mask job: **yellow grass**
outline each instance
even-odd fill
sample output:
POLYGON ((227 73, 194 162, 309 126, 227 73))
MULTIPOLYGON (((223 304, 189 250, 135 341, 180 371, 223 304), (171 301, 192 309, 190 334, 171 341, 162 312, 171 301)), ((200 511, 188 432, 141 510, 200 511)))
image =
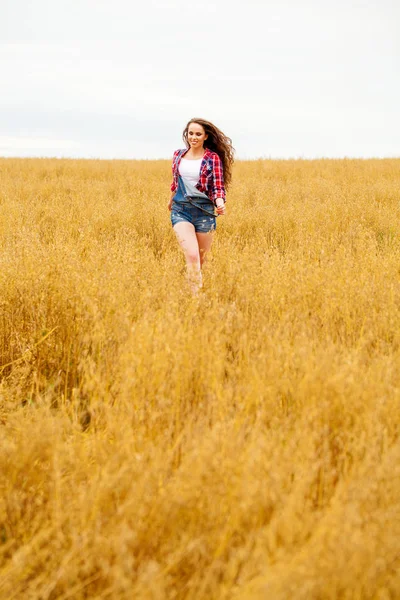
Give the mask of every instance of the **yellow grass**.
POLYGON ((400 160, 259 161, 236 163, 226 218, 221 216, 201 295, 193 299, 187 289, 183 258, 172 233, 166 208, 170 179, 170 161, 0 160, 0 373, 0 599, 150 599, 387 600, 400 598, 400 456, 399 433, 400 367, 400 160))

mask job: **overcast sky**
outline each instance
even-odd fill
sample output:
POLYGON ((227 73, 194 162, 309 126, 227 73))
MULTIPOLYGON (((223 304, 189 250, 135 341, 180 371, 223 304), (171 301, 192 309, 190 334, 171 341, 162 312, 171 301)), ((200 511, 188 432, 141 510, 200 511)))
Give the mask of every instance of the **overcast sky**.
POLYGON ((185 0, 0 0, 0 156, 33 156, 127 158, 170 158, 175 148, 182 147, 181 132, 191 117, 202 117, 212 121, 233 139, 237 158, 344 157, 400 157, 400 0, 216 0, 208 2, 185 0))

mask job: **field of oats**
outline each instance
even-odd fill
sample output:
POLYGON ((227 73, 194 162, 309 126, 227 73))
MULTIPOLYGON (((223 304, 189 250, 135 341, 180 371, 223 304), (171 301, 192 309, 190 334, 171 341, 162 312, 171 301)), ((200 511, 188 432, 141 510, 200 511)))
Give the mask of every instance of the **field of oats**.
POLYGON ((238 161, 225 217, 218 218, 217 233, 199 297, 189 295, 183 257, 172 232, 168 210, 170 162, 0 159, 0 600, 162 599, 219 600, 393 600, 400 597, 400 160, 238 161))

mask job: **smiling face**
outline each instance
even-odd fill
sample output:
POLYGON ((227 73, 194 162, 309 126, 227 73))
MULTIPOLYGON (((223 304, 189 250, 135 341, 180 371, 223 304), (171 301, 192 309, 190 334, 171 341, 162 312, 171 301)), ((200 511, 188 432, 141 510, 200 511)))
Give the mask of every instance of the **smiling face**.
POLYGON ((194 149, 198 148, 202 148, 205 141, 208 137, 204 129, 200 124, 194 122, 189 124, 187 133, 187 137, 190 147, 194 149))

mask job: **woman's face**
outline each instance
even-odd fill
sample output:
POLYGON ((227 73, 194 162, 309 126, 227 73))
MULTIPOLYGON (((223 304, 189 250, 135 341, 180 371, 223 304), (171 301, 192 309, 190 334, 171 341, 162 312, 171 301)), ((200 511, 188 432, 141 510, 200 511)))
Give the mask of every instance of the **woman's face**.
POLYGON ((188 127, 188 131, 187 135, 190 147, 194 148, 203 147, 203 145, 208 136, 205 132, 204 128, 200 124, 193 122, 195 123, 190 123, 188 127))

